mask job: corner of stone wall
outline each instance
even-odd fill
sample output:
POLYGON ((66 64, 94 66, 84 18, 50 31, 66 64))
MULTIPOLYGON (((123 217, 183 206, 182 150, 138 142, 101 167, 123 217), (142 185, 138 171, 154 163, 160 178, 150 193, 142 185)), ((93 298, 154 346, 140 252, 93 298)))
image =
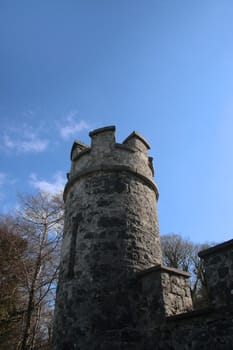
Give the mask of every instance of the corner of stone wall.
POLYGON ((184 271, 181 271, 177 269, 164 266, 161 266, 160 270, 162 285, 163 298, 165 307, 165 311, 166 317, 168 316, 175 315, 188 312, 193 310, 193 304, 191 295, 190 282, 189 283, 190 274, 184 271))
POLYGON ((139 272, 138 275, 138 280, 140 284, 141 288, 141 298, 139 304, 140 308, 140 323, 141 321, 140 327, 150 329, 156 324, 165 319, 165 311, 163 298, 162 287, 160 272, 159 267, 162 265, 157 265, 153 267, 139 272))
POLYGON ((210 301, 214 308, 219 309, 217 308, 226 307, 232 309, 233 307, 233 239, 200 252, 199 251, 199 256, 203 261, 206 275, 208 292, 210 301))
POLYGON ((192 311, 193 309, 189 280, 190 274, 186 272, 177 269, 165 267, 165 266, 159 264, 155 266, 139 273, 139 278, 141 282, 142 297, 144 298, 144 305, 147 305, 148 309, 146 313, 148 318, 148 323, 158 322, 166 318, 166 317, 192 311))

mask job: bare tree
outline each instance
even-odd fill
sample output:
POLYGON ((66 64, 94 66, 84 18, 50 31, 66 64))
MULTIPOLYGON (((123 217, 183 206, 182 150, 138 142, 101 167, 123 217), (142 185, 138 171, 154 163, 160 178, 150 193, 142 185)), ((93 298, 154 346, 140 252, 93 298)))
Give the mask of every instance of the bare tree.
POLYGON ((0 219, 0 348, 3 350, 10 350, 16 349, 21 335, 20 331, 20 327, 22 323, 24 310, 23 311, 21 290, 22 284, 22 267, 21 263, 24 259, 27 248, 27 242, 21 238, 15 228, 15 223, 14 218, 7 216, 2 216, 0 219))
POLYGON ((38 342, 43 342, 50 334, 46 334, 46 318, 54 304, 54 294, 58 272, 60 243, 63 224, 63 203, 60 195, 53 195, 43 192, 33 195, 25 195, 20 197, 20 209, 16 216, 17 228, 24 240, 27 241, 27 255, 22 263, 23 267, 22 271, 24 280, 22 291, 25 295, 25 309, 22 330, 22 337, 18 349, 21 350, 30 350, 35 349, 35 343, 38 348, 38 342))
POLYGON ((195 250, 195 246, 192 242, 187 239, 182 238, 179 234, 167 234, 162 236, 161 235, 161 240, 163 255, 163 263, 167 266, 172 267, 186 271, 190 271, 191 266, 193 261, 193 257, 195 250))
POLYGON ((213 243, 205 243, 201 244, 198 244, 194 245, 194 250, 192 268, 192 277, 193 275, 191 289, 194 306, 197 308, 205 307, 208 303, 208 294, 206 276, 204 267, 202 259, 199 258, 198 254, 199 252, 208 248, 213 245, 215 244, 213 243))

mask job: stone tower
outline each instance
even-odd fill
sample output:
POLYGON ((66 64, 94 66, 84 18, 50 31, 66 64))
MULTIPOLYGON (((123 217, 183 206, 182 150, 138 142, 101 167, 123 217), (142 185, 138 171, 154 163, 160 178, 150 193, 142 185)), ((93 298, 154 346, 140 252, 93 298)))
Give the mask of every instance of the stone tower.
MULTIPOLYGON (((138 311, 137 307, 140 297, 137 286, 136 276, 139 272, 161 263, 161 251, 156 204, 158 197, 158 190, 153 178, 153 172, 152 158, 148 156, 149 145, 145 139, 135 132, 128 136, 122 144, 116 143, 115 138, 115 126, 110 126, 90 132, 91 142, 90 147, 78 141, 74 142, 71 152, 71 169, 64 192, 65 210, 65 220, 63 244, 62 249, 60 275, 57 293, 54 334, 54 350, 67 350, 77 349, 81 350, 110 349, 114 344, 113 338, 119 338, 119 331, 126 329, 137 329, 138 311)), ((128 344, 125 349, 129 348, 128 344)))

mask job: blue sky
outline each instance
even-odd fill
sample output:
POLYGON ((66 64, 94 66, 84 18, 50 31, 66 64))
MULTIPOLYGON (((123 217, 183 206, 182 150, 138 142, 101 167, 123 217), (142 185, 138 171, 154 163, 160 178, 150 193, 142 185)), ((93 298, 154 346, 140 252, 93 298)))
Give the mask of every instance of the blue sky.
POLYGON ((233 1, 199 0, 195 1, 179 0, 64 0, 33 1, 0 0, 0 212, 7 213, 17 206, 17 193, 33 192, 38 189, 55 191, 63 186, 70 166, 70 151, 74 138, 89 143, 88 131, 102 126, 117 125, 117 142, 121 142, 134 130, 140 132, 151 145, 150 155, 154 157, 155 178, 160 190, 159 209, 160 230, 162 234, 176 232, 196 242, 214 241, 218 242, 233 238, 233 136, 233 1))

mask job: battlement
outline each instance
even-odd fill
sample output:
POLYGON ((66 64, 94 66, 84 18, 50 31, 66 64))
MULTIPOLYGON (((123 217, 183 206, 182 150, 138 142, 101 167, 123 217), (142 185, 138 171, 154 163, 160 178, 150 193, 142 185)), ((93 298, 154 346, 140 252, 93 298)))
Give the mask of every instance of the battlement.
POLYGON ((90 150, 89 146, 85 144, 78 140, 75 140, 72 147, 70 157, 71 161, 73 161, 81 154, 85 152, 90 150))
POLYGON ((110 126, 106 127, 100 128, 94 130, 89 133, 89 135, 91 138, 92 144, 91 142, 91 147, 94 149, 99 147, 103 148, 104 147, 110 147, 110 148, 116 143, 115 138, 115 126, 110 126))
POLYGON ((146 152, 150 149, 150 145, 148 143, 145 139, 144 137, 143 137, 138 133, 134 131, 123 141, 123 144, 125 144, 132 148, 136 150, 138 150, 142 152, 146 152))
POLYGON ((153 178, 154 174, 153 161, 152 157, 148 157, 148 151, 150 147, 147 141, 138 133, 134 131, 124 140, 122 144, 116 142, 115 133, 116 129, 115 126, 106 126, 108 127, 99 128, 94 130, 89 133, 91 140, 91 145, 89 146, 78 140, 75 140, 71 150, 71 159, 72 163, 70 172, 68 178, 68 182, 65 188, 64 195, 64 200, 66 197, 68 188, 81 177, 97 171, 117 172, 124 171, 133 173, 137 176, 142 178, 149 186, 153 188, 156 193, 156 197, 158 200, 158 190, 153 178))

